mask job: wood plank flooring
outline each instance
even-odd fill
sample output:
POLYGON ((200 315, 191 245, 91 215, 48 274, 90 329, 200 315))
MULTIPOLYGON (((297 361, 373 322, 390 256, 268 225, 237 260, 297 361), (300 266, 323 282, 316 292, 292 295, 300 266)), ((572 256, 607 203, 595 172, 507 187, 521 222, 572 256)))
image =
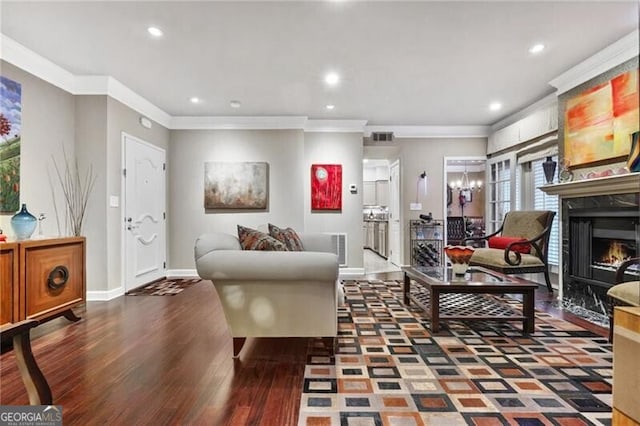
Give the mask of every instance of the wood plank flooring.
MULTIPOLYGON (((215 291, 211 283, 203 281, 175 296, 126 296, 107 302, 88 302, 85 310, 76 311, 83 318, 79 323, 71 323, 61 318, 37 327, 32 334, 33 352, 52 389, 54 404, 63 405, 64 425, 125 424, 292 425, 297 422, 308 338, 270 339, 248 339, 238 361, 232 359, 232 341, 215 291)), ((27 394, 22 384, 12 350, 0 355, 0 405, 28 404, 27 394)), ((542 287, 537 293, 537 307, 580 323, 573 315, 559 313, 550 308, 551 299, 542 287)), ((603 336, 609 331, 582 321, 582 326, 603 336)), ((370 276, 377 278, 402 279, 401 272, 370 276)))

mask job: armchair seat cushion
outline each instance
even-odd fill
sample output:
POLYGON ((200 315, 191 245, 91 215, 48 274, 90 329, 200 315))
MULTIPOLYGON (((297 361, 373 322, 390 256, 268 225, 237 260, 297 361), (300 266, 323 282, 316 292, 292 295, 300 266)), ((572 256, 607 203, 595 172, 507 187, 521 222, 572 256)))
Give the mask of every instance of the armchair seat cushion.
MULTIPOLYGON (((479 266, 486 265, 490 267, 496 267, 508 269, 509 268, 536 267, 536 266, 543 267, 545 266, 541 259, 534 255, 528 254, 521 254, 521 261, 519 265, 514 266, 507 263, 504 258, 504 249, 484 248, 477 248, 472 256, 470 260, 470 264, 481 265, 479 266)), ((515 255, 511 255, 514 262, 516 259, 515 255)))
POLYGON ((608 296, 631 306, 640 306, 640 281, 629 281, 631 282, 626 282, 615 285, 608 290, 607 293, 608 296))

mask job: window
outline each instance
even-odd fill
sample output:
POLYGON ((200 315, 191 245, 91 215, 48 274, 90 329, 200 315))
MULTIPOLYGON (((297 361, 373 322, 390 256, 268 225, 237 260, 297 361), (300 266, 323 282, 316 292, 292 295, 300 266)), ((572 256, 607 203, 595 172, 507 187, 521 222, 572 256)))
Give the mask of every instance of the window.
MULTIPOLYGON (((552 265, 559 265, 559 248, 560 244, 559 231, 559 201, 557 195, 549 195, 538 189, 538 188, 546 183, 542 165, 545 159, 531 161, 531 169, 533 176, 533 208, 536 210, 550 210, 556 212, 550 236, 548 256, 548 262, 552 265)), ((557 162, 558 158, 557 155, 551 158, 557 162)))
POLYGON ((488 229, 487 233, 495 232, 501 225, 504 219, 505 214, 512 209, 512 190, 513 158, 510 156, 502 156, 488 160, 488 215, 488 229))

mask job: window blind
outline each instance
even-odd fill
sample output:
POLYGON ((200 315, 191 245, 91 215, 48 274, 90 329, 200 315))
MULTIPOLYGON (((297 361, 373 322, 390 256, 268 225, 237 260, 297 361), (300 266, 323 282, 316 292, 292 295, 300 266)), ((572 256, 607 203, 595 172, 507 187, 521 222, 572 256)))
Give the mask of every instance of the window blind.
MULTIPOLYGON (((549 242, 548 260, 551 265, 559 265, 559 250, 560 246, 559 229, 559 200, 557 195, 549 195, 538 189, 546 183, 543 170, 542 163, 546 160, 540 159, 531 162, 534 179, 534 210, 549 210, 557 212, 554 219, 549 242)), ((553 160, 557 161, 559 157, 553 156, 553 160)))

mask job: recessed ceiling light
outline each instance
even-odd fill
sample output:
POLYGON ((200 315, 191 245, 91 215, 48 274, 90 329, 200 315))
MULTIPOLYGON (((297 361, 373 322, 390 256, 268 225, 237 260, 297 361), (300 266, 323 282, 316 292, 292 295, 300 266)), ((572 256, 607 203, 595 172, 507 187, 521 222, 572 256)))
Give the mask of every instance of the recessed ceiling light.
POLYGON ((493 102, 489 105, 489 109, 492 111, 497 111, 501 109, 502 108, 502 104, 499 102, 493 102))
POLYGON ((363 163, 368 163, 369 160, 365 158, 365 159, 362 160, 363 163))
POLYGON ((533 54, 539 53, 543 51, 545 48, 544 44, 536 44, 529 48, 529 52, 533 54))
POLYGON ((338 74, 334 72, 329 72, 325 77, 325 82, 329 85, 333 86, 337 84, 339 82, 340 78, 338 74))
POLYGON ((240 108, 241 104, 241 102, 236 100, 232 100, 231 102, 230 100, 230 106, 233 108, 240 108))
POLYGON ((148 27, 147 32, 148 30, 148 33, 155 37, 160 37, 163 35, 163 31, 156 27, 148 27))
POLYGON ((191 103, 197 104, 201 102, 201 99, 197 97, 192 97, 189 99, 191 103))
POLYGON ((326 105, 326 109, 329 110, 333 110, 335 107, 335 105, 329 104, 330 105, 326 105))

